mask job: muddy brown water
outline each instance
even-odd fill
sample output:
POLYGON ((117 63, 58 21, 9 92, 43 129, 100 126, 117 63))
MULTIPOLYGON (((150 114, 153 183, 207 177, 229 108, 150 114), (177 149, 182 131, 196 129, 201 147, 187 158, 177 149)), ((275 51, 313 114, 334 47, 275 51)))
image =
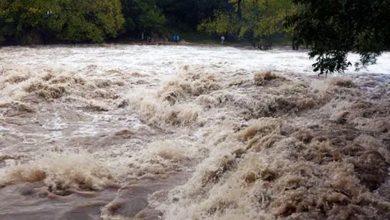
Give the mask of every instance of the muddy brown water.
POLYGON ((191 47, 175 47, 106 45, 102 47, 49 47, 27 48, 18 47, 2 48, 0 54, 0 219, 24 220, 38 219, 279 219, 386 219, 390 210, 389 190, 390 138, 390 99, 389 54, 385 53, 374 66, 364 72, 331 77, 327 79, 315 77, 310 70, 310 61, 304 53, 278 50, 266 52, 231 48, 191 47))
POLYGON ((46 190, 44 186, 40 183, 31 183, 19 184, 4 188, 0 192, 0 197, 6 199, 2 203, 0 219, 9 220, 33 220, 37 219, 48 220, 56 219, 61 220, 86 220, 101 219, 102 215, 111 216, 124 216, 128 218, 151 219, 161 219, 162 213, 149 205, 147 196, 157 191, 161 193, 168 190, 174 185, 183 184, 186 179, 188 179, 188 174, 177 174, 163 179, 152 179, 148 178, 134 181, 134 183, 119 188, 114 186, 106 188, 102 191, 76 191, 70 192, 66 195, 56 195, 46 190))

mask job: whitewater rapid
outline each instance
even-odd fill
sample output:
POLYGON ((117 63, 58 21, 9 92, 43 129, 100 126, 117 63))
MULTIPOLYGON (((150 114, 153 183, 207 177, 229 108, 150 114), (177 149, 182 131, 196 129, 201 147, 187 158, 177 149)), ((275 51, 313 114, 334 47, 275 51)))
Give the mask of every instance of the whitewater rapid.
MULTIPOLYGON (((185 65, 200 67, 204 70, 216 71, 233 72, 238 70, 245 71, 250 71, 271 70, 276 71, 313 74, 312 67, 313 60, 308 59, 307 51, 296 51, 281 49, 277 49, 266 51, 228 47, 188 46, 167 46, 107 45, 98 47, 88 46, 82 47, 54 46, 30 48, 22 47, 9 47, 1 48, 0 53, 0 61, 2 65, 6 65, 25 66, 36 71, 42 70, 48 68, 65 71, 76 71, 86 67, 95 65, 97 70, 96 73, 104 74, 105 71, 112 70, 117 70, 136 71, 142 73, 152 73, 162 75, 162 76, 176 74, 185 65)), ((369 66, 367 69, 363 69, 358 73, 365 73, 390 74, 390 53, 386 52, 379 57, 376 65, 369 66)), ((357 61, 359 57, 355 54, 350 54, 349 59, 353 63, 357 61)), ((354 68, 350 67, 345 73, 355 73, 354 68)))
MULTIPOLYGON (((378 57, 378 63, 356 73, 352 68, 346 74, 320 78, 313 72, 306 52, 281 49, 263 51, 231 47, 183 46, 101 45, 88 46, 3 47, 0 52, 0 219, 9 220, 51 219, 68 220, 166 219, 170 220, 205 219, 347 219, 386 219, 390 210, 389 144, 390 120, 390 52, 378 57)), ((359 56, 351 54, 350 61, 356 61, 359 56)))

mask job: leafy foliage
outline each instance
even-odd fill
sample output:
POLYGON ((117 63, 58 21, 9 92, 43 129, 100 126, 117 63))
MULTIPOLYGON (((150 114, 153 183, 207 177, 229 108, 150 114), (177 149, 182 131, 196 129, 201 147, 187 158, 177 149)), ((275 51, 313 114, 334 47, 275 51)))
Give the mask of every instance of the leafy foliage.
POLYGON ((233 10, 227 11, 217 11, 212 19, 207 20, 200 25, 200 29, 210 33, 225 34, 232 34, 236 35, 240 38, 244 38, 247 37, 254 40, 263 39, 267 39, 276 34, 286 33, 289 31, 283 26, 283 22, 286 16, 290 15, 296 8, 290 0, 260 0, 256 1, 250 0, 242 0, 240 1, 231 1, 233 8, 233 10))
POLYGON ((208 18, 212 16, 216 10, 224 10, 231 7, 227 0, 179 0, 158 0, 158 5, 162 10, 164 14, 168 19, 168 23, 171 25, 182 26, 186 26, 189 28, 194 28, 194 30, 201 21, 208 18))
POLYGON ((167 29, 171 29, 176 30, 186 26, 188 31, 196 30, 196 27, 200 21, 213 15, 214 11, 219 8, 229 7, 228 0, 184 0, 180 1, 174 0, 85 0, 81 1, 77 0, 0 0, 0 43, 13 44, 24 44, 39 43, 66 42, 70 43, 83 42, 90 42, 99 43, 108 39, 126 35, 137 35, 141 32, 145 32, 149 35, 152 33, 166 32, 167 29))
POLYGON ((361 55, 360 63, 355 63, 355 67, 360 68, 375 63, 377 57, 384 49, 389 48, 390 40, 390 0, 326 0, 322 1, 302 0, 293 0, 300 6, 294 15, 288 18, 288 26, 293 29, 294 37, 294 43, 296 46, 305 45, 310 47, 310 56, 318 60, 313 66, 315 71, 322 73, 336 72, 342 72, 352 65, 347 59, 348 52, 354 52, 361 55))
POLYGON ((126 21, 126 30, 130 32, 133 31, 143 31, 141 32, 148 31, 146 32, 153 31, 160 31, 165 24, 166 20, 165 16, 162 14, 161 10, 157 5, 155 0, 122 0, 123 9, 123 13, 125 17, 126 21))
POLYGON ((221 35, 231 33, 236 33, 238 30, 239 26, 238 22, 239 20, 237 15, 232 13, 217 11, 212 19, 207 19, 209 20, 205 21, 199 25, 199 29, 207 31, 209 33, 215 33, 219 35, 221 35))
POLYGON ((38 43, 47 42, 54 39, 69 42, 93 42, 97 43, 102 42, 106 39, 116 37, 122 28, 124 21, 121 11, 121 4, 119 0, 85 0, 81 1, 75 0, 2 0, 0 4, 0 37, 3 41, 25 44, 38 43))
POLYGON ((293 47, 306 46, 311 49, 309 55, 317 60, 313 69, 321 73, 342 72, 352 65, 347 59, 348 54, 352 52, 360 54, 361 58, 359 62, 354 64, 357 69, 376 62, 376 58, 384 50, 390 48, 390 0, 324 0, 320 1, 304 0, 170 0, 0 0, 0 44, 29 44, 62 42, 67 43, 82 43, 86 42, 99 43, 119 37, 126 37, 143 33, 151 37, 155 33, 166 35, 183 31, 192 33, 198 30, 211 34, 228 35, 234 38, 248 40, 260 48, 267 49, 276 38, 288 36, 293 38, 293 47))

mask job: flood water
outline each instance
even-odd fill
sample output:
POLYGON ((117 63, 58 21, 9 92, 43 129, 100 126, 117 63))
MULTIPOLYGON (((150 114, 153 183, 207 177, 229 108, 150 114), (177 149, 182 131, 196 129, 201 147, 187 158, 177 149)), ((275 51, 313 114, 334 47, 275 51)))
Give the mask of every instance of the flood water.
MULTIPOLYGON (((263 51, 224 47, 180 46, 147 46, 105 45, 97 47, 88 46, 24 47, 4 47, 0 52, 0 219, 20 220, 39 219, 256 219, 296 218, 301 219, 387 219, 390 212, 390 53, 383 53, 376 64, 358 72, 351 69, 343 75, 332 76, 327 79, 317 77, 311 70, 313 60, 309 60, 306 53, 279 49, 263 51)), ((351 61, 356 61, 359 56, 350 54, 351 61)))

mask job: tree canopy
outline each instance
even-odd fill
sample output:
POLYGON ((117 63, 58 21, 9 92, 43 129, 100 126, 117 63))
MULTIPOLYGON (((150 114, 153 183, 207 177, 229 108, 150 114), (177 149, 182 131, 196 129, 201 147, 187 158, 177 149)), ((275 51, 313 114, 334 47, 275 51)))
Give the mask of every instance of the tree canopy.
POLYGON ((161 10, 157 5, 156 0, 122 0, 123 10, 123 14, 125 18, 126 22, 126 31, 130 32, 137 31, 145 32, 154 31, 160 31, 165 24, 166 20, 165 16, 162 14, 161 10))
POLYGON ((233 6, 227 10, 220 10, 215 13, 214 17, 205 21, 199 26, 201 30, 204 30, 210 33, 223 34, 231 34, 241 39, 245 38, 254 41, 265 40, 270 41, 273 36, 280 34, 287 34, 288 30, 283 24, 285 17, 293 13, 295 9, 295 6, 291 0, 259 0, 255 1, 251 0, 233 0, 229 3, 233 6))
POLYGON ((119 0, 85 0, 81 1, 75 0, 2 0, 0 3, 0 40, 12 43, 28 44, 33 43, 49 42, 53 39, 66 42, 103 42, 106 38, 115 38, 122 29, 124 21, 121 11, 121 4, 119 0))
POLYGON ((310 57, 317 59, 313 69, 321 73, 336 72, 342 72, 352 65, 347 59, 347 55, 351 52, 361 54, 360 62, 354 64, 357 69, 376 62, 376 57, 390 47, 390 0, 324 0, 320 1, 302 0, 123 0, 0 0, 0 44, 65 43, 100 43, 110 39, 136 37, 143 33, 150 35, 154 33, 167 36, 175 32, 186 31, 191 33, 200 32, 215 35, 229 35, 229 39, 250 41, 256 46, 263 48, 261 44, 269 44, 280 37, 292 41, 294 49, 305 45, 310 51, 310 57))
POLYGON ((165 32, 169 29, 178 29, 184 27, 188 30, 195 31, 198 24, 204 19, 210 17, 218 8, 229 7, 227 0, 184 0, 180 1, 174 0, 85 0, 81 1, 77 0, 0 0, 0 43, 15 44, 48 43, 54 42, 77 43, 89 42, 98 43, 114 38, 134 35, 138 37, 140 32, 145 32, 149 34, 157 32, 165 32))
POLYGON ((304 45, 310 48, 310 56, 318 61, 313 66, 315 71, 322 73, 337 72, 342 72, 352 65, 347 59, 348 52, 353 52, 361 55, 360 62, 354 64, 357 69, 376 62, 376 58, 384 50, 389 48, 390 44, 390 0, 326 0, 322 1, 302 0, 294 0, 294 2, 300 6, 294 15, 288 18, 288 25, 293 31, 293 43, 297 46, 304 45))
POLYGON ((122 29, 124 21, 121 11, 121 4, 119 0, 86 0, 82 1, 74 0, 2 0, 0 3, 0 39, 6 42, 12 43, 25 44, 49 42, 54 40, 66 42, 94 42, 96 43, 103 42, 106 38, 115 38, 122 29))

